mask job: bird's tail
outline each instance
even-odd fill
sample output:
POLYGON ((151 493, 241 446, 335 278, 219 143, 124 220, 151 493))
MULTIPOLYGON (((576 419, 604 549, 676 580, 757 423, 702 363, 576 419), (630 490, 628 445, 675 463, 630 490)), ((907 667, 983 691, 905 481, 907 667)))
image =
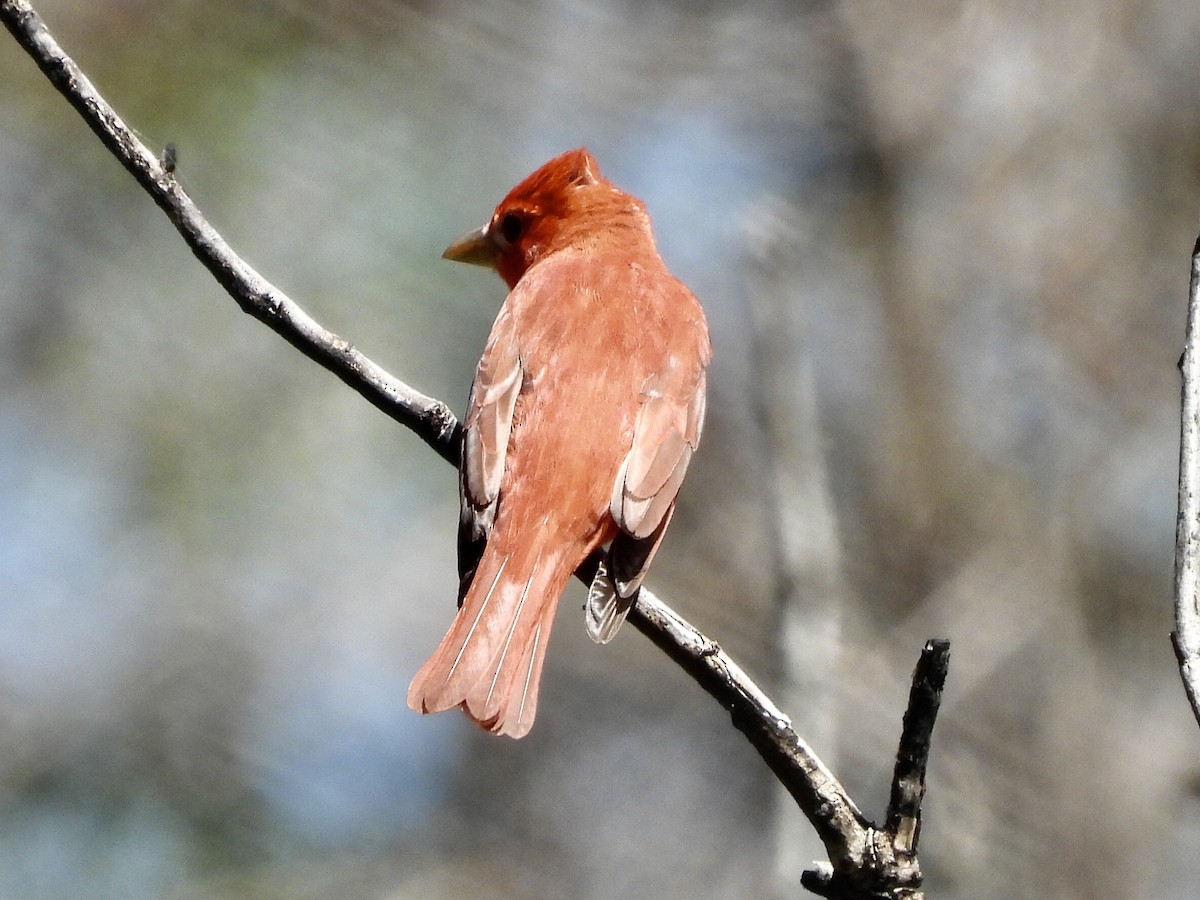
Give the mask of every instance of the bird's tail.
POLYGON ((458 706, 481 727, 492 732, 518 738, 527 734, 535 718, 541 672, 557 602, 573 570, 570 559, 548 550, 542 541, 529 541, 507 553, 492 545, 487 547, 452 625, 433 654, 412 679, 407 696, 408 707, 425 714, 458 706))

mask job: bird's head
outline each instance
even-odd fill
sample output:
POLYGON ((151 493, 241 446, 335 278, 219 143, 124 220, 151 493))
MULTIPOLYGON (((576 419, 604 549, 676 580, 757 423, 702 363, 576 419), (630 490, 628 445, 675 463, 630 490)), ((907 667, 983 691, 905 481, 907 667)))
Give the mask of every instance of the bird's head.
POLYGON ((488 223, 453 242, 443 253, 443 258, 494 268, 511 289, 531 266, 549 253, 572 246, 586 247, 603 240, 606 232, 621 231, 630 226, 649 235, 649 221, 641 201, 621 191, 601 175, 595 158, 584 148, 566 152, 544 164, 514 188, 497 206, 488 223))

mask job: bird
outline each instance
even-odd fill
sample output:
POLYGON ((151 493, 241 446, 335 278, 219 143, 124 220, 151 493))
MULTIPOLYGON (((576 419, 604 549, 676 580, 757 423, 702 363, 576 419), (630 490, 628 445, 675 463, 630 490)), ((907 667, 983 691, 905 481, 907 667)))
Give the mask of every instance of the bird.
POLYGON ((657 249, 645 203, 606 180, 591 152, 579 147, 551 159, 514 187, 495 208, 487 223, 450 244, 443 258, 493 268, 508 287, 474 375, 462 431, 458 541, 459 608, 444 638, 412 679, 407 704, 421 714, 459 708, 482 729, 516 739, 527 735, 535 719, 542 671, 556 608, 573 572, 595 549, 607 548, 586 596, 584 626, 598 644, 611 640, 631 608, 672 516, 680 486, 699 442, 705 416, 707 368, 712 354, 706 318, 694 294, 669 272, 657 249))

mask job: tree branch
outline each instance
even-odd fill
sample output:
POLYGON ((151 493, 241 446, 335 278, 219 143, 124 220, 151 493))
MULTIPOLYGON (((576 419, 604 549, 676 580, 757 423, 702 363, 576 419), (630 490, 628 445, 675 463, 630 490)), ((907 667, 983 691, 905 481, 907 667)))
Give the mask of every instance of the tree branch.
MULTIPOLYGON (((831 865, 809 875, 805 883, 822 896, 856 898, 919 898, 920 874, 916 856, 916 831, 929 743, 948 656, 942 641, 940 670, 931 662, 933 674, 926 679, 919 665, 901 747, 888 823, 882 830, 866 819, 834 776, 792 728, 789 720, 728 655, 644 587, 628 620, 696 680, 724 708, 816 828, 830 856, 831 865)), ((174 148, 160 159, 136 137, 62 49, 26 0, 0 0, 0 19, 90 128, 162 209, 199 260, 246 313, 258 319, 314 361, 331 371, 381 410, 414 432, 445 460, 458 464, 461 426, 444 402, 425 396, 394 377, 317 322, 234 253, 176 181, 174 148)), ((589 584, 601 556, 593 553, 576 574, 589 584)))
POLYGON ((926 787, 925 778, 933 731, 949 666, 950 646, 948 640, 932 640, 926 643, 914 672, 908 707, 904 717, 886 820, 886 828, 897 837, 897 852, 915 853, 919 837, 921 806, 926 787))
POLYGON ((43 21, 27 2, 3 0, 0 10, 5 26, 101 141, 162 209, 198 259, 245 312, 267 325, 301 352, 341 378, 375 406, 416 433, 444 458, 458 464, 457 420, 444 402, 425 396, 388 373, 341 338, 321 326, 284 293, 242 260, 206 219, 175 178, 174 151, 164 155, 167 166, 139 140, 47 30, 43 21))
POLYGON ((1176 629, 1171 635, 1184 687, 1194 715, 1200 725, 1200 386, 1197 379, 1197 366, 1200 362, 1200 237, 1192 254, 1184 350, 1179 363, 1182 377, 1181 400, 1181 423, 1174 595, 1176 629))

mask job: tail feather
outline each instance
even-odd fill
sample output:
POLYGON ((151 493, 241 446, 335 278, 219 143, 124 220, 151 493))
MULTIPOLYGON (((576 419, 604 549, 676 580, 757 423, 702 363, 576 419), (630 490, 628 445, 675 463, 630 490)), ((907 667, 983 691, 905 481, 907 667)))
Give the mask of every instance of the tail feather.
POLYGON ((545 596, 530 598, 530 592, 538 572, 539 555, 531 575, 522 585, 514 585, 520 592, 506 629, 501 633, 501 637, 485 670, 491 673, 491 678, 478 678, 463 699, 464 708, 476 720, 492 731, 498 731, 507 720, 509 708, 520 692, 522 696, 518 709, 524 706, 525 681, 530 677, 532 654, 529 647, 540 624, 540 614, 535 605, 545 603, 545 596))
POLYGON ((525 560, 516 555, 504 555, 488 547, 451 628, 425 665, 419 670, 408 689, 408 706, 422 713, 433 713, 458 706, 483 729, 519 738, 528 732, 535 717, 541 669, 557 602, 573 569, 569 563, 543 556, 538 547, 525 560))
POLYGON ((481 715, 478 707, 471 704, 471 697, 464 701, 463 708, 484 730, 516 738, 523 737, 531 729, 536 713, 542 670, 556 603, 550 603, 541 612, 541 620, 534 628, 529 645, 522 653, 512 656, 511 679, 505 693, 493 692, 500 705, 494 713, 481 715))

